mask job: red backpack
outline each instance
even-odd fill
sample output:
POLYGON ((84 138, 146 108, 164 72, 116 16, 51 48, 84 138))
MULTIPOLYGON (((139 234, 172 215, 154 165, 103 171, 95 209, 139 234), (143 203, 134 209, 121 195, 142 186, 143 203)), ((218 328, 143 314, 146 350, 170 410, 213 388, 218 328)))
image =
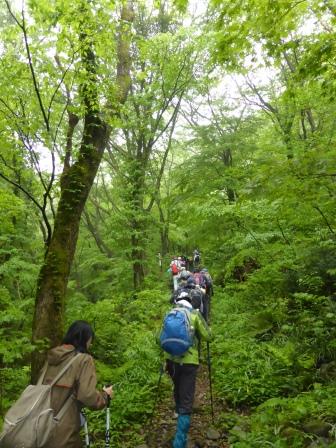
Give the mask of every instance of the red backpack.
POLYGON ((173 263, 171 267, 171 270, 173 275, 177 275, 179 272, 178 266, 174 263, 173 263))

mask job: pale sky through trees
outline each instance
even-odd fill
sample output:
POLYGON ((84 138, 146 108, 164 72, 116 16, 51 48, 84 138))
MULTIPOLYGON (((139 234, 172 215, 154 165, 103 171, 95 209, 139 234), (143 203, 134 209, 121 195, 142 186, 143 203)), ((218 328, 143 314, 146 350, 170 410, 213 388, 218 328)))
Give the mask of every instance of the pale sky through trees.
MULTIPOLYGON (((224 100, 232 109, 231 114, 240 116, 242 109, 246 109, 246 114, 250 110, 255 110, 260 107, 253 103, 258 103, 257 99, 251 91, 245 98, 241 93, 247 88, 246 77, 240 74, 234 73, 229 74, 225 72, 225 66, 217 68, 215 72, 218 79, 218 86, 210 89, 210 101, 224 100)), ((270 66, 266 66, 260 45, 255 44, 257 61, 252 62, 251 58, 247 58, 245 63, 250 72, 248 76, 252 78, 254 84, 258 87, 265 87, 269 85, 275 77, 277 70, 270 66)), ((189 17, 184 20, 184 26, 195 25, 195 21, 201 22, 206 19, 206 13, 209 3, 207 0, 190 0, 188 6, 189 17)), ((44 169, 49 170, 50 164, 50 151, 42 148, 39 152, 41 156, 41 165, 44 169)), ((201 113, 204 117, 208 117, 211 122, 211 113, 210 108, 206 104, 205 98, 200 97, 193 100, 197 103, 203 103, 200 109, 201 113)), ((310 20, 307 20, 301 30, 303 34, 310 34, 316 25, 310 20)), ((21 9, 25 5, 24 0, 12 0, 11 4, 16 8, 19 15, 21 9)), ((200 123, 204 123, 206 119, 199 116, 200 123)), ((184 128, 184 119, 178 118, 184 128)), ((180 132, 181 127, 177 125, 177 132, 180 132)))

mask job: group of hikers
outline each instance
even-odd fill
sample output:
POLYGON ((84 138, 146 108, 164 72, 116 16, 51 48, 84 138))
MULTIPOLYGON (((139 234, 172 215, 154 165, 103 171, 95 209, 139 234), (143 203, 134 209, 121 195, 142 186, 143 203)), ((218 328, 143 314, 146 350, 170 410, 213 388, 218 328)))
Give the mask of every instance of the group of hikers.
POLYGON ((181 268, 183 268, 187 270, 190 270, 200 265, 201 257, 201 255, 198 249, 193 250, 193 254, 192 258, 188 257, 184 255, 176 256, 173 257, 170 264, 169 271, 170 272, 174 275, 179 272, 180 272, 181 268))
POLYGON ((171 303, 176 303, 178 297, 184 294, 194 296, 194 300, 198 300, 200 302, 198 308, 206 321, 208 322, 208 317, 209 313, 211 296, 213 295, 213 281, 210 274, 206 268, 201 268, 200 263, 200 254, 196 249, 193 254, 197 253, 197 262, 195 262, 195 256, 192 264, 193 268, 189 270, 191 267, 189 263, 186 263, 186 258, 182 256, 174 257, 172 259, 169 269, 172 275, 173 287, 173 293, 171 303))
MULTIPOLYGON (((0 437, 0 448, 29 448, 36 447, 59 448, 79 448, 83 446, 80 434, 81 427, 85 422, 82 411, 83 406, 94 410, 102 409, 108 405, 113 393, 113 386, 106 386, 101 391, 97 390, 97 382, 94 362, 92 357, 88 352, 95 335, 88 322, 80 320, 74 322, 67 331, 60 346, 51 349, 48 353, 47 360, 41 372, 37 385, 29 385, 6 414, 3 431, 0 437)), ((165 368, 174 384, 175 416, 177 420, 176 430, 171 447, 176 448, 186 448, 195 391, 197 372, 200 360, 200 340, 211 342, 212 336, 208 324, 211 297, 213 293, 212 279, 207 270, 199 266, 200 258, 196 264, 193 260, 193 273, 180 263, 178 271, 173 277, 176 281, 171 299, 173 307, 164 318, 159 339, 160 344, 165 354, 165 368)), ((177 263, 182 261, 176 256, 177 263)), ((86 447, 90 443, 86 440, 86 447)))
POLYGON ((177 425, 175 434, 172 444, 172 448, 186 448, 195 391, 197 370, 200 362, 200 346, 201 340, 211 342, 212 334, 208 325, 211 299, 213 295, 213 281, 207 269, 200 266, 200 253, 194 250, 193 271, 189 271, 184 264, 182 256, 173 258, 170 265, 173 281, 173 291, 170 302, 174 305, 173 310, 168 313, 164 321, 163 328, 160 338, 162 347, 165 351, 166 369, 173 382, 174 388, 175 414, 177 418, 177 425), (188 348, 176 340, 184 340, 174 328, 169 336, 169 326, 174 327, 173 317, 179 329, 185 325, 190 325, 192 334, 188 348), (185 316, 184 323, 181 316, 185 316), (197 257, 195 262, 195 251, 197 257))

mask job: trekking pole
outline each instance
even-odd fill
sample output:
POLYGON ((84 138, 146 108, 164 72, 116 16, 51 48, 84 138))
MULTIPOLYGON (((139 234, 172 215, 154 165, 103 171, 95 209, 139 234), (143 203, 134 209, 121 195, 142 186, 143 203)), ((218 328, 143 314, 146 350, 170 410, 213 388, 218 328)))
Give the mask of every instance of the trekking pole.
POLYGON ((210 356, 210 351, 209 342, 207 342, 207 360, 209 376, 210 394, 211 406, 212 422, 214 425, 214 413, 213 402, 212 383, 211 367, 210 356))
POLYGON ((84 426, 85 442, 85 447, 90 447, 90 442, 88 429, 88 425, 86 416, 84 412, 82 410, 82 414, 84 419, 84 426))
POLYGON ((106 411, 106 423, 105 440, 105 448, 110 448, 110 404, 111 398, 108 394, 107 400, 106 411))

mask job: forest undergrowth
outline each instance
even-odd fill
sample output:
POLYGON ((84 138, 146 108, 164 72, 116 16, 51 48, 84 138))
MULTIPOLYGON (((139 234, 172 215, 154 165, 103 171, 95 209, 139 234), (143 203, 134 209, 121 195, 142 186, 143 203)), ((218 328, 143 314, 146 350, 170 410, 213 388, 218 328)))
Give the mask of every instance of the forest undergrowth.
POLYGON ((213 377, 216 401, 224 403, 217 417, 217 427, 227 435, 230 446, 245 448, 271 446, 279 448, 322 447, 335 447, 335 379, 334 362, 325 363, 320 366, 311 361, 303 363, 304 329, 298 334, 297 339, 285 337, 280 331, 284 326, 289 325, 290 316, 282 314, 282 324, 266 311, 261 311, 254 303, 254 311, 250 310, 251 303, 246 302, 246 296, 238 292, 237 287, 232 287, 214 297, 212 317, 215 340, 212 351, 213 369, 213 377))

